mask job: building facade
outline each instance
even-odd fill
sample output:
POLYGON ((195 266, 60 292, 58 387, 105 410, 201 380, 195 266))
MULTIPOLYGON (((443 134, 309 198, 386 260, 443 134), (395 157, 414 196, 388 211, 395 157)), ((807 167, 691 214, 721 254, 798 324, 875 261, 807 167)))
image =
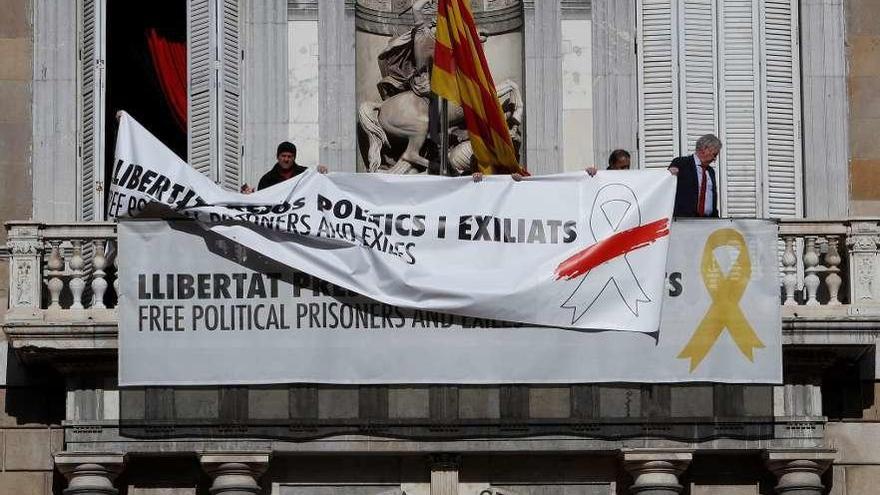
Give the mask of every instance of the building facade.
MULTIPOLYGON (((603 164, 611 149, 629 149, 637 168, 664 167, 705 132, 716 132, 726 144, 718 164, 722 216, 779 219, 784 384, 778 385, 689 384, 671 385, 620 384, 359 386, 151 387, 120 390, 116 383, 118 319, 115 307, 114 224, 103 220, 116 110, 126 109, 199 170, 229 190, 255 181, 273 162, 278 141, 294 139, 302 162, 350 172, 371 170, 370 142, 358 110, 386 101, 380 53, 396 39, 418 31, 419 20, 409 0, 169 0, 138 7, 107 0, 4 0, 0 28, 0 165, 0 216, 6 223, 0 267, 5 362, 0 430, 0 493, 189 494, 203 493, 480 495, 669 493, 712 494, 871 494, 880 477, 876 352, 880 320, 880 140, 880 3, 863 0, 473 0, 498 87, 504 86, 520 134, 519 155, 534 175, 579 170, 589 163, 603 164), (169 53, 187 54, 176 78, 157 76, 154 44, 159 37, 169 53), (175 82, 185 96, 170 104, 175 82)), ((380 148, 377 169, 397 164, 401 144, 380 148)))

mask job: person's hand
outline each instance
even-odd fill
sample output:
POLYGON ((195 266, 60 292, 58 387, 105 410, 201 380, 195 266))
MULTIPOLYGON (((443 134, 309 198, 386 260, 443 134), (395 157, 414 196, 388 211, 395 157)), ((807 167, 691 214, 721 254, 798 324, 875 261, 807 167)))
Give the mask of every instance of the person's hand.
POLYGON ((586 166, 585 171, 590 177, 594 177, 596 174, 598 170, 595 166, 596 165, 591 165, 587 167, 586 166))
POLYGON ((672 175, 677 176, 679 171, 678 167, 674 166, 670 166, 669 168, 668 166, 668 170, 672 175))
POLYGON ((472 178, 473 182, 477 183, 482 181, 484 176, 483 175, 483 174, 479 172, 476 172, 472 174, 472 178))
POLYGON ((510 175, 513 181, 519 182, 523 180, 524 178, 523 174, 517 173, 516 172, 510 175))
POLYGON ((329 171, 328 167, 324 165, 318 165, 317 168, 318 173, 323 174, 327 174, 329 171))
POLYGON ((251 186, 245 183, 241 186, 240 191, 241 193, 246 194, 250 194, 256 191, 255 190, 252 186, 251 186))

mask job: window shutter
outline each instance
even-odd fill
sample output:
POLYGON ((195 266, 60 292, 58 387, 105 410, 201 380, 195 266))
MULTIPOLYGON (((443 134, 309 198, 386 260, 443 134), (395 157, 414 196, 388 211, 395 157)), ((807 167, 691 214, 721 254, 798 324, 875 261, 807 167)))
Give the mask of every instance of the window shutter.
POLYGON ((681 115, 680 148, 682 154, 690 153, 699 137, 708 133, 717 133, 718 123, 717 111, 716 50, 714 0, 685 0, 681 3, 679 25, 682 31, 679 38, 681 43, 680 51, 681 115))
POLYGON ((216 49, 216 31, 212 22, 212 0, 190 0, 188 6, 188 24, 187 47, 189 75, 188 86, 189 95, 188 102, 188 152, 190 165, 200 172, 215 179, 213 164, 217 162, 211 139, 215 132, 216 113, 215 93, 211 90, 216 87, 214 66, 216 49))
POLYGON ((758 0, 724 0, 719 7, 719 56, 720 76, 719 105, 721 128, 720 136, 724 145, 720 159, 722 208, 722 213, 730 217, 759 217, 762 213, 759 200, 762 196, 759 188, 761 173, 758 165, 761 161, 760 114, 759 96, 760 92, 760 51, 758 15, 759 7, 758 0))
POLYGON ((802 180, 801 175, 799 51, 797 29, 798 20, 797 13, 798 0, 763 0, 762 10, 762 58, 764 62, 762 69, 763 100, 762 107, 766 109, 762 124, 764 143, 764 202, 766 206, 765 215, 773 218, 801 216, 803 211, 802 200, 802 180))
POLYGON ((78 212, 80 221, 99 221, 104 219, 104 198, 103 194, 105 134, 104 128, 105 118, 105 61, 106 13, 104 0, 82 0, 79 26, 80 32, 79 40, 80 72, 80 123, 78 173, 78 212))
POLYGON ((666 167, 679 152, 678 126, 678 44, 675 17, 677 0, 641 0, 637 3, 639 111, 639 151, 643 167, 666 167))
POLYGON ((240 69, 241 61, 239 0, 222 0, 222 9, 218 13, 220 17, 220 72, 219 77, 220 87, 218 95, 220 99, 219 133, 220 145, 219 149, 220 173, 220 182, 223 187, 237 191, 240 185, 241 131, 241 88, 240 69))
POLYGON ((238 189, 240 173, 240 77, 239 10, 238 0, 188 0, 189 116, 189 162, 197 170, 229 189, 238 189))

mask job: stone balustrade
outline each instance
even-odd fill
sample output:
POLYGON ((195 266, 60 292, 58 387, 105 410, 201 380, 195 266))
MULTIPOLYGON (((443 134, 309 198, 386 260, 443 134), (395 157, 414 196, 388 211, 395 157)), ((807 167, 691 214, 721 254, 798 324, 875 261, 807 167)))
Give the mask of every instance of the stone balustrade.
POLYGON ((114 308, 118 286, 114 277, 108 274, 115 273, 115 255, 116 225, 112 223, 43 224, 27 222, 10 222, 6 224, 8 236, 7 247, 10 253, 9 288, 10 292, 8 320, 33 319, 48 321, 55 319, 95 319, 95 312, 114 308))
MULTIPOLYGON (((9 265, 9 310, 6 315, 5 325, 14 342, 17 328, 26 326, 47 328, 53 325, 106 325, 114 331, 117 320, 115 308, 118 291, 116 276, 116 224, 107 222, 77 223, 22 222, 7 222, 9 265)), ((805 317, 880 316, 880 270, 877 266, 880 255, 880 220, 840 220, 836 221, 784 220, 779 225, 781 301, 784 319, 793 320, 805 317)))
POLYGON ((115 307, 118 291, 116 279, 116 224, 108 222, 68 223, 7 222, 7 235, 9 300, 3 328, 14 345, 57 348, 82 347, 82 341, 88 342, 88 347, 115 347, 115 336, 118 319, 115 307))
POLYGON ((782 220, 779 225, 781 294, 784 317, 815 316, 837 317, 841 316, 880 315, 880 270, 876 268, 880 244, 880 223, 876 220, 817 221, 807 220, 782 220))
MULTIPOLYGON (((803 221, 791 222, 785 221, 780 223, 779 236, 783 247, 780 262, 780 275, 782 286, 782 303, 784 307, 799 306, 838 306, 842 304, 840 291, 843 281, 841 274, 841 266, 849 227, 844 222, 817 222, 803 221), (820 296, 820 285, 823 290, 820 296)), ((844 300, 850 299, 844 295, 844 300)))

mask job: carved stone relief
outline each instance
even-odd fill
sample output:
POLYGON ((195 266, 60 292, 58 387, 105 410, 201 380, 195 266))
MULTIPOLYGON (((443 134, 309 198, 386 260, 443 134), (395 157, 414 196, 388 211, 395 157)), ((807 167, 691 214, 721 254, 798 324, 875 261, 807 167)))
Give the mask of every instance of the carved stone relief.
POLYGON ((32 306, 34 293, 33 279, 32 275, 35 269, 32 262, 26 261, 17 261, 13 263, 14 283, 12 296, 10 299, 13 307, 27 307, 32 306))
POLYGON ((39 300, 38 264, 41 251, 40 243, 37 239, 37 232, 35 228, 17 227, 10 232, 10 239, 6 242, 10 255, 10 286, 9 303, 12 308, 30 307, 38 304, 39 300))
POLYGON ((853 222, 847 242, 850 252, 850 265, 854 270, 852 293, 852 303, 875 303, 880 302, 880 297, 877 277, 880 273, 877 268, 880 240, 880 227, 874 222, 853 222))

